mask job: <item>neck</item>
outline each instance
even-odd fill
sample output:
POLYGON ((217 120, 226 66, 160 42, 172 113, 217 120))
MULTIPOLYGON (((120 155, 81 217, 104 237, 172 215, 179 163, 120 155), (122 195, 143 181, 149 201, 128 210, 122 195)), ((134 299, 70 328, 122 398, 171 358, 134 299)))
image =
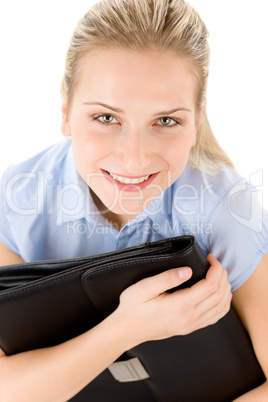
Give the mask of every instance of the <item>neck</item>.
POLYGON ((90 190, 92 197, 93 200, 101 215, 114 227, 119 231, 121 230, 124 225, 132 219, 133 219, 138 215, 136 214, 131 215, 121 214, 117 214, 113 212, 106 207, 95 193, 91 190, 90 190))

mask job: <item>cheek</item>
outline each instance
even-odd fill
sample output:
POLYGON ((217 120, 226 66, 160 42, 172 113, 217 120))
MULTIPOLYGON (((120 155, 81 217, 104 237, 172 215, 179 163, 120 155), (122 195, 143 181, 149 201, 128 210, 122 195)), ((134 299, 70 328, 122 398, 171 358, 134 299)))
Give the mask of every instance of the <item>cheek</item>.
POLYGON ((188 133, 178 139, 171 144, 169 145, 171 146, 166 147, 166 157, 167 161, 169 161, 170 166, 176 167, 182 163, 187 162, 189 155, 191 149, 193 145, 193 135, 190 133, 188 133))
POLYGON ((74 111, 72 118, 70 121, 71 130, 72 134, 73 140, 78 143, 87 145, 89 143, 93 143, 98 140, 99 137, 97 131, 94 127, 90 122, 90 120, 86 114, 74 111))
POLYGON ((87 181, 86 176, 87 178, 88 173, 92 173, 98 171, 100 167, 103 167, 104 162, 111 156, 113 147, 111 140, 100 135, 91 132, 84 135, 80 133, 80 134, 76 136, 74 134, 72 141, 74 159, 76 167, 80 175, 87 181))
POLYGON ((81 120, 73 125, 72 133, 73 147, 76 148, 76 152, 89 157, 96 159, 100 155, 108 151, 106 149, 112 149, 111 138, 102 134, 97 130, 91 127, 88 123, 81 120))

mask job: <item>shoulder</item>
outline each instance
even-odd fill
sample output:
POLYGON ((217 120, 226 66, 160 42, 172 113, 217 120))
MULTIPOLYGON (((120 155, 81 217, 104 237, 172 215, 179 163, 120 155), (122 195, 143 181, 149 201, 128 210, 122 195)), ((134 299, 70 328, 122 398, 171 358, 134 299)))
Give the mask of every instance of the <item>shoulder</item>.
POLYGON ((32 173, 34 174, 38 172, 50 172, 57 173, 62 165, 65 161, 67 156, 70 149, 70 142, 63 140, 59 142, 38 153, 32 157, 20 163, 11 165, 8 168, 5 173, 6 179, 7 181, 16 175, 19 175, 27 177, 27 173, 32 173))
POLYGON ((86 215, 85 207, 88 193, 77 171, 73 159, 71 142, 64 140, 39 153, 26 161, 9 167, 2 178, 1 182, 0 211, 0 241, 11 250, 22 257, 24 261, 34 261, 76 255, 85 255, 85 245, 87 238, 82 241, 84 236, 77 235, 66 227, 68 219, 77 222, 86 215))
POLYGON ((240 182, 243 178, 240 174, 230 167, 226 166, 222 166, 220 170, 213 175, 205 173, 200 170, 190 168, 188 164, 179 178, 175 183, 174 182, 176 191, 178 192, 184 188, 188 188, 192 190, 192 192, 196 194, 200 194, 205 189, 211 193, 216 198, 220 198, 233 186, 240 182))
POLYGON ((77 174, 73 166, 72 156, 71 143, 65 140, 62 140, 21 163, 10 165, 2 177, 1 183, 2 191, 4 192, 7 205, 22 207, 24 203, 31 210, 31 204, 36 204, 38 197, 45 192, 49 185, 57 186, 57 184, 64 183, 67 176, 73 175, 77 174), (65 172, 67 168, 69 172, 65 172))
POLYGON ((219 206, 224 198, 228 195, 231 190, 236 188, 242 183, 243 178, 233 169, 224 165, 218 172, 213 175, 207 174, 197 169, 192 169, 187 165, 183 173, 173 185, 172 193, 173 205, 173 216, 179 215, 188 221, 199 219, 208 222, 215 209, 219 206))
POLYGON ((175 184, 173 194, 174 205, 173 210, 173 221, 178 220, 184 230, 182 234, 191 234, 196 237, 205 254, 212 253, 228 271, 233 290, 241 286, 253 272, 263 256, 268 250, 268 215, 262 205, 261 190, 248 181, 231 168, 224 167, 214 175, 208 175, 201 172, 187 167, 183 174, 175 184))

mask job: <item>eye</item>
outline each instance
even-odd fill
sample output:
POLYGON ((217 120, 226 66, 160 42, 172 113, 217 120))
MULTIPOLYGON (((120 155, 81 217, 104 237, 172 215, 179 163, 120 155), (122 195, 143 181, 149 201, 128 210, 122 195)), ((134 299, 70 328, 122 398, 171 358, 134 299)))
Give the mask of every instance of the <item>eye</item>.
POLYGON ((165 116, 158 119, 157 122, 160 122, 160 127, 164 127, 171 128, 176 126, 177 125, 182 125, 181 121, 177 120, 177 119, 166 116, 165 116))
POLYGON ((102 124, 114 124, 119 123, 117 119, 113 116, 109 114, 102 114, 93 117, 93 120, 95 120, 102 124))

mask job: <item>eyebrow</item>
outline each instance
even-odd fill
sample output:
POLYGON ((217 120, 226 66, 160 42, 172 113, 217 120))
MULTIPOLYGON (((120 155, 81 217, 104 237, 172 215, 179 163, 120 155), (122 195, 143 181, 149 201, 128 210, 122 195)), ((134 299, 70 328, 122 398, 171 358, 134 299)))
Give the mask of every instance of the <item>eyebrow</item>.
MULTIPOLYGON (((99 105, 109 109, 117 113, 125 114, 125 113, 122 109, 113 107, 110 105, 101 102, 97 102, 86 102, 82 104, 85 105, 99 105)), ((164 115, 168 115, 173 113, 177 111, 184 111, 191 112, 191 110, 183 107, 179 107, 168 111, 161 111, 153 115, 153 116, 164 115)))

